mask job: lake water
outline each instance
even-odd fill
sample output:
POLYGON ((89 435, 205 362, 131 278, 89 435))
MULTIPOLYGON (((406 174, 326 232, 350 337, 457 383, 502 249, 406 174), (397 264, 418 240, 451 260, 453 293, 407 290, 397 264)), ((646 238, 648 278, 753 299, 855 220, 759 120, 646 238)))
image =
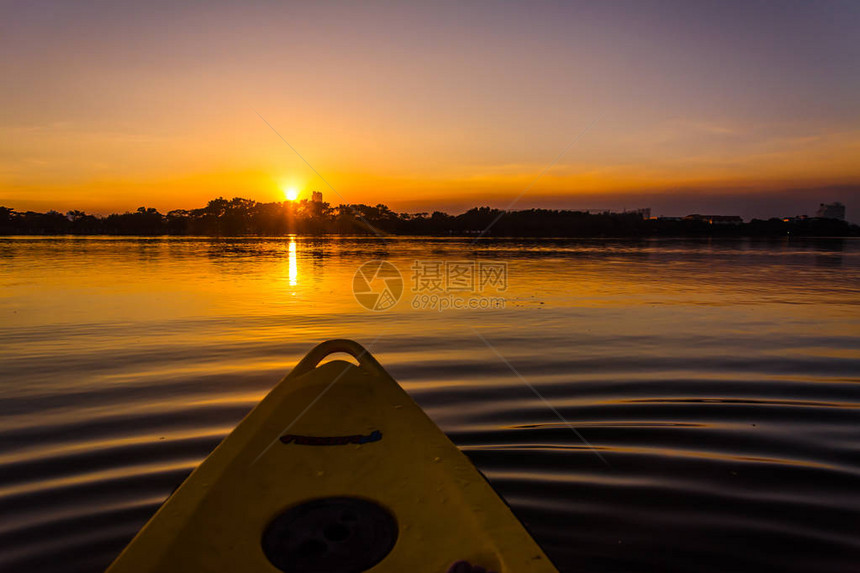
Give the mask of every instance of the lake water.
POLYGON ((860 557, 860 240, 794 240, 500 241, 471 245, 467 239, 246 239, 0 238, 0 571, 82 572, 103 570, 172 490, 315 343, 329 338, 352 338, 364 344, 484 473, 562 571, 857 571, 860 557), (450 309, 412 308, 444 299, 428 296, 433 263, 505 269, 471 297, 492 308, 450 309), (362 307, 353 295, 353 278, 360 265, 374 259, 389 261, 403 273, 404 293, 394 308, 373 312, 362 307))

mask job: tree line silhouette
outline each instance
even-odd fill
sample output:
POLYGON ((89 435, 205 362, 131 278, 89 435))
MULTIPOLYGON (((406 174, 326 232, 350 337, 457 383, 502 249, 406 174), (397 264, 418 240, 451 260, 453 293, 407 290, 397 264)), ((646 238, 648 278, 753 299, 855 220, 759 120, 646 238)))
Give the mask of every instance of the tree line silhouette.
POLYGON ((276 236, 289 234, 318 235, 330 234, 351 235, 393 234, 398 235, 517 237, 613 237, 710 235, 729 236, 860 236, 860 227, 840 220, 812 218, 786 221, 776 218, 729 225, 710 224, 703 219, 645 219, 637 213, 591 213, 584 211, 540 209, 505 211, 488 207, 473 208, 459 215, 452 215, 438 211, 431 213, 396 213, 383 204, 372 206, 361 204, 331 206, 324 202, 302 201, 262 203, 242 198, 210 200, 205 207, 191 210, 174 210, 164 214, 153 208, 140 207, 134 212, 98 216, 75 210, 64 214, 54 211, 40 213, 31 211, 21 212, 0 206, 0 235, 142 235, 238 236, 247 235, 276 236))

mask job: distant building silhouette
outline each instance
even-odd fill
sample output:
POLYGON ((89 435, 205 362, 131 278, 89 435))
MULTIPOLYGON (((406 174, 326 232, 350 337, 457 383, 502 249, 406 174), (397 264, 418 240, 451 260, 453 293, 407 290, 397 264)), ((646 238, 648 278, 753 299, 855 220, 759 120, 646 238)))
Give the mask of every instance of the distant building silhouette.
POLYGON ((609 209, 586 209, 581 211, 590 214, 611 216, 624 215, 637 215, 646 220, 651 218, 651 208, 642 208, 630 210, 625 209, 621 211, 613 211, 609 209))
POLYGON ((743 219, 739 216, 717 215, 710 215, 692 214, 685 217, 684 220, 691 221, 697 221, 706 222, 713 225, 738 225, 743 224, 743 219))
POLYGON ((823 218, 828 218, 841 220, 845 220, 845 205, 839 202, 835 202, 827 204, 821 203, 817 212, 816 213, 816 217, 823 218))
POLYGON ((312 202, 315 203, 322 203, 323 201, 323 197, 322 192, 317 191, 313 191, 312 194, 312 202))
POLYGON ((650 219, 651 215, 651 208, 639 208, 641 209, 636 209, 629 211, 625 210, 624 213, 627 214, 627 213, 640 215, 644 219, 650 219))

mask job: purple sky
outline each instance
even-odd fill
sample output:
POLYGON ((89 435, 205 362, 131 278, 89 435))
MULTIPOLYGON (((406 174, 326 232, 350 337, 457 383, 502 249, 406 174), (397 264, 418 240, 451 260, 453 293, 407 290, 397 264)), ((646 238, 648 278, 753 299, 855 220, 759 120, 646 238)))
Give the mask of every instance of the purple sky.
POLYGON ((0 5, 0 73, 6 79, 0 91, 0 204, 18 208, 125 210, 144 204, 166 209, 197 206, 218 195, 280 201, 287 188, 322 190, 331 202, 384 202, 399 210, 449 209, 486 204, 504 208, 573 141, 573 145, 533 186, 518 205, 599 208, 650 206, 664 215, 706 211, 758 216, 812 213, 821 201, 843 200, 854 220, 860 195, 860 1, 698 2, 694 1, 345 3, 313 2, 50 2, 37 0, 0 5), (260 120, 258 111, 333 185, 336 194, 260 120))

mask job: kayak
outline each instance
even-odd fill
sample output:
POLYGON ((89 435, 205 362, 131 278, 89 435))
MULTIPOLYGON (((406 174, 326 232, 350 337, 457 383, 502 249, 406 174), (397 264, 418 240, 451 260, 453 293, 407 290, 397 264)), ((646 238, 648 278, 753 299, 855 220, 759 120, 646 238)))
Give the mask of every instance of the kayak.
POLYGON ((481 474, 385 370, 363 347, 351 340, 332 340, 318 345, 288 374, 184 481, 108 568, 108 573, 171 572, 317 573, 486 571, 500 573, 557 572, 556 568, 481 474), (334 360, 320 363, 336 352, 350 354, 356 361, 334 360))

